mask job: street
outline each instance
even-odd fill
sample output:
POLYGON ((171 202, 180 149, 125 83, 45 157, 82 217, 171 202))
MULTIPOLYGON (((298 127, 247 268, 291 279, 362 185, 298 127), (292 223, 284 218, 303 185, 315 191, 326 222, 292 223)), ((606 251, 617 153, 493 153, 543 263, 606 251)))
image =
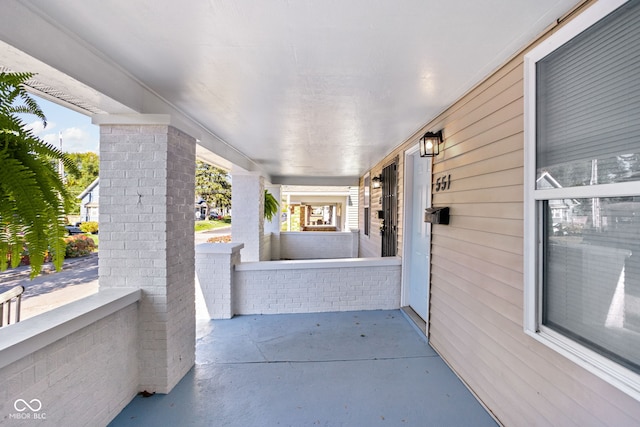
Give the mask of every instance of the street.
MULTIPOLYGON (((28 272, 28 268, 21 268, 21 274, 16 275, 8 280, 0 279, 0 293, 10 289, 17 285, 22 285, 25 289, 23 296, 23 301, 29 298, 42 294, 65 288, 71 286, 88 283, 98 279, 98 254, 94 253, 86 257, 70 259, 66 260, 61 272, 55 272, 52 267, 50 273, 41 274, 32 280, 29 279, 28 272)), ((8 275, 3 273, 0 277, 8 275)))
POLYGON ((86 257, 65 260, 63 268, 60 272, 56 272, 50 264, 43 269, 44 273, 31 280, 29 278, 29 267, 22 267, 0 273, 0 293, 19 285, 24 286, 25 290, 23 294, 20 313, 21 321, 26 319, 97 292, 98 288, 98 254, 95 253, 86 257))
POLYGON ((195 244, 206 243, 207 239, 214 237, 229 235, 231 234, 231 226, 226 226, 228 227, 223 227, 205 231, 201 232, 195 233, 195 244))

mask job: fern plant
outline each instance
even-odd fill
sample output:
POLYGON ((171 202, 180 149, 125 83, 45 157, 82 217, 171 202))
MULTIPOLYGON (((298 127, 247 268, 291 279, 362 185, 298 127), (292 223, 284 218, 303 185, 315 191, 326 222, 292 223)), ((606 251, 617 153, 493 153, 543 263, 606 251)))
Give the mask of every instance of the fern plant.
POLYGON ((59 270, 62 266, 65 253, 65 209, 71 206, 72 200, 56 170, 57 161, 61 160, 70 171, 75 171, 75 166, 61 151, 39 139, 31 130, 26 127, 19 115, 24 114, 34 115, 46 125, 46 117, 36 102, 26 91, 23 84, 34 75, 27 73, 4 73, 0 74, 0 271, 7 269, 9 255, 12 267, 18 266, 23 248, 28 250, 31 266, 31 279, 39 274, 46 254, 50 250, 55 268, 59 270))
POLYGON ((269 221, 271 221, 278 210, 279 204, 273 195, 266 189, 264 192, 264 217, 269 221))

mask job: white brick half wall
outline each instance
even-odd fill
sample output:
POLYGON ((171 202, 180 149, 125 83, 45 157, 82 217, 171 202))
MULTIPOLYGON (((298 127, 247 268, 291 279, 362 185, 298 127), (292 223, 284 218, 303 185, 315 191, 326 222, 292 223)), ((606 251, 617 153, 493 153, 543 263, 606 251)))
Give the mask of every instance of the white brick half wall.
POLYGON ((2 329, 0 336, 0 424, 10 426, 40 425, 55 426, 102 426, 108 424, 130 401, 138 391, 139 378, 138 361, 138 308, 139 290, 121 288, 106 290, 2 329), (26 407, 25 402, 32 408, 26 407))
POLYGON ((242 263, 236 266, 234 282, 235 292, 235 314, 274 314, 364 310, 395 309, 400 308, 401 259, 396 257, 297 261, 279 261, 242 263))
POLYGON ((355 229, 348 232, 281 232, 279 236, 279 249, 281 260, 301 260, 322 259, 345 258, 354 258, 358 256, 359 230, 355 229))

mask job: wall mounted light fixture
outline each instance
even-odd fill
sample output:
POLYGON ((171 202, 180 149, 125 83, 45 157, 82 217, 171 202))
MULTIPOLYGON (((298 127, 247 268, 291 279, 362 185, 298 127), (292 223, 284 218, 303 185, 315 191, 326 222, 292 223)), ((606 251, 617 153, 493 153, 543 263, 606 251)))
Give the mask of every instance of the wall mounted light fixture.
POLYGON ((382 175, 377 175, 379 176, 374 176, 372 179, 372 187, 375 188, 379 188, 381 187, 382 179, 382 175))
POLYGON ((419 142, 420 154, 421 157, 433 157, 439 154, 440 146, 443 140, 442 130, 436 132, 426 132, 420 140, 419 142))

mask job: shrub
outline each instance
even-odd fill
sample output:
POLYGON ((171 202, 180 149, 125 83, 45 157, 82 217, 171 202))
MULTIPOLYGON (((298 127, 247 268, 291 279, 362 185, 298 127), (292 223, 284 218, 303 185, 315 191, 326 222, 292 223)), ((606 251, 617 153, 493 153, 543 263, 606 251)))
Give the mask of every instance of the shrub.
POLYGON ((66 252, 65 250, 66 257, 71 258, 79 257, 88 255, 93 252, 96 248, 95 242, 91 237, 84 235, 76 235, 65 238, 66 248, 66 252))
POLYGON ((87 222, 81 223, 79 227, 83 232, 88 233, 96 234, 98 231, 98 222, 92 221, 87 222))
MULTIPOLYGON (((23 246, 23 249, 20 255, 20 260, 18 265, 23 266, 27 266, 31 264, 31 262, 28 249, 23 246)), ((51 252, 47 249, 44 256, 43 262, 47 263, 52 261, 52 256, 51 252)), ((7 265, 12 265, 11 260, 11 256, 12 254, 10 250, 7 256, 7 265)))

